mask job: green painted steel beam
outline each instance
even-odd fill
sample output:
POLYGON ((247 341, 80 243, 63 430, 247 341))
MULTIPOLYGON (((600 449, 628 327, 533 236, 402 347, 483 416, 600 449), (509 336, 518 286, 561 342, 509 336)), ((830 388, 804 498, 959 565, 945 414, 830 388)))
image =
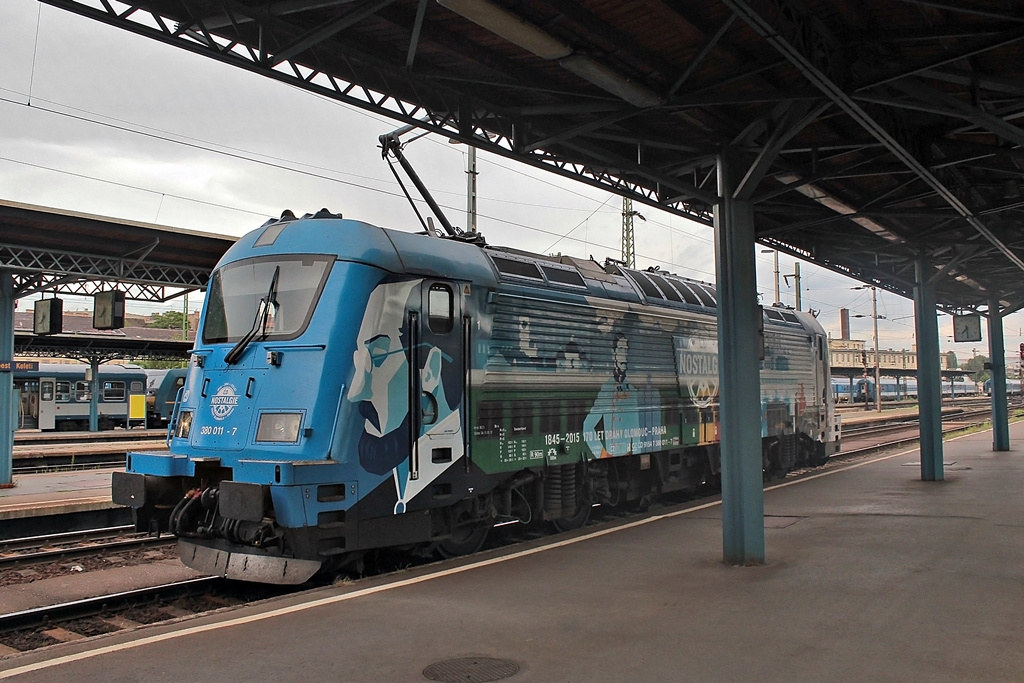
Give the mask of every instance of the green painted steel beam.
MULTIPOLYGON (((13 384, 13 372, 0 372, 0 487, 7 487, 12 485, 14 431, 15 427, 13 384)), ((0 360, 12 360, 14 353, 14 312, 15 300, 13 290, 13 274, 7 270, 0 270, 0 360)))
POLYGON ((914 292, 916 339, 918 346, 918 392, 920 424, 921 480, 926 481, 937 481, 944 479, 943 464, 943 449, 941 419, 941 384, 937 316, 933 285, 928 282, 932 269, 924 257, 919 257, 915 262, 916 280, 914 292))
POLYGON ((720 155, 718 163, 718 185, 720 197, 715 209, 715 229, 720 400, 723 538, 724 562, 736 565, 763 564, 765 557, 763 473, 761 445, 760 391, 758 330, 761 314, 757 301, 755 267, 755 227, 752 201, 733 199, 733 191, 744 170, 739 164, 734 164, 727 152, 720 155))
POLYGON ((989 304, 988 329, 991 366, 991 387, 993 434, 993 451, 1010 451, 1006 380, 1006 370, 1005 351, 1002 318, 998 298, 993 298, 989 304))

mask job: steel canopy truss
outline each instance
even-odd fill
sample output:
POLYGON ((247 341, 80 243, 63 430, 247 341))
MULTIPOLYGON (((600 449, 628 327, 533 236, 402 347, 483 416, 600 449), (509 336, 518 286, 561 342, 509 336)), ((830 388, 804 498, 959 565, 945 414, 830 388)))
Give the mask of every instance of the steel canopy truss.
POLYGON ((112 287, 111 283, 116 283, 129 299, 162 302, 179 297, 188 292, 204 288, 209 278, 209 270, 154 263, 134 254, 123 257, 114 257, 58 251, 48 248, 19 247, 12 245, 0 245, 0 267, 14 272, 14 289, 16 297, 42 292, 90 295, 112 287))
POLYGON ((126 298, 132 300, 164 303, 179 298, 199 288, 181 289, 150 284, 123 282, 125 281, 102 281, 44 275, 16 274, 14 276, 15 294, 18 298, 37 293, 48 294, 65 294, 85 296, 92 296, 99 292, 115 288, 125 293, 126 298))
MULTIPOLYGON (((661 174, 628 156, 619 156, 575 140, 567 145, 585 153, 563 155, 550 146, 538 150, 531 140, 563 137, 564 131, 549 132, 541 125, 527 122, 542 111, 509 111, 472 94, 478 84, 439 73, 421 75, 360 50, 359 44, 331 44, 340 52, 322 53, 325 43, 337 33, 374 14, 361 8, 380 9, 400 3, 389 1, 316 0, 294 3, 276 3, 283 9, 263 11, 263 3, 197 0, 174 1, 166 12, 161 3, 80 2, 76 0, 40 0, 45 2, 293 85, 311 92, 386 116, 518 161, 652 204, 710 226, 713 192, 695 188, 685 180, 661 174), (342 13, 340 20, 306 31, 287 20, 325 11, 342 13), (268 52, 265 45, 277 37, 283 44, 278 53, 268 52), (692 209, 686 200, 697 197, 702 200, 692 209)), ((509 78, 487 82, 497 90, 514 93, 524 89, 546 91, 509 78)), ((610 105, 598 100, 582 110, 602 112, 610 105)))
POLYGON ((135 360, 178 361, 188 358, 192 343, 185 341, 163 341, 132 339, 111 334, 100 334, 58 335, 38 336, 16 332, 14 342, 15 353, 20 356, 45 358, 62 357, 87 361, 135 360))
POLYGON ((352 0, 40 0, 45 2, 476 146, 709 224, 718 192, 714 170, 719 153, 727 147, 746 170, 733 195, 754 201, 757 237, 761 242, 909 298, 919 258, 928 263, 939 306, 948 311, 983 310, 996 298, 1007 311, 1024 303, 1024 186, 1024 130, 1017 124, 1024 116, 1024 13, 999 0, 963 0, 957 4, 927 0, 352 0))
POLYGON ((13 276, 13 297, 18 298, 33 294, 72 294, 90 296, 113 287, 125 292, 127 298, 142 301, 164 302, 205 288, 216 263, 235 241, 233 237, 207 234, 0 200, 0 270, 13 276))

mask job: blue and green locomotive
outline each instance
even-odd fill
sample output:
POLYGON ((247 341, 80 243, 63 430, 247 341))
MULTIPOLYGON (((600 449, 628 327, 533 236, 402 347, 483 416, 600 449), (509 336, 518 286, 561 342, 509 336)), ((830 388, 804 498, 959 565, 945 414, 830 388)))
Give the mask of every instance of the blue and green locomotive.
MULTIPOLYGON (((352 565, 373 549, 401 546, 455 555, 475 551, 495 524, 549 520, 562 530, 584 524, 593 505, 638 502, 665 493, 714 485, 720 475, 716 303, 713 286, 657 271, 641 271, 564 256, 544 256, 488 246, 476 234, 446 238, 388 230, 323 212, 298 218, 287 213, 241 239, 224 255, 211 279, 188 375, 169 427, 169 452, 134 452, 112 482, 114 501, 134 507, 138 527, 176 533, 183 563, 210 573, 252 581, 299 584, 319 571, 352 565)), ((761 390, 764 476, 824 462, 838 447, 825 332, 811 315, 787 309, 765 309, 761 390)))

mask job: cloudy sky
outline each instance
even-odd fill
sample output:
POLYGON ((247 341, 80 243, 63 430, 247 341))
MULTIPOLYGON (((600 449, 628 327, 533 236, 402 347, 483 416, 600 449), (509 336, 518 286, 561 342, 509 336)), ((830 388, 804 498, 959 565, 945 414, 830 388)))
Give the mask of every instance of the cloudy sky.
MULTIPOLYGON (((299 213, 325 208, 378 225, 416 232, 420 227, 377 148, 377 137, 400 124, 180 50, 29 0, 1 0, 0 19, 0 199, 228 235, 241 235, 287 208, 299 213)), ((481 152, 478 159, 478 226, 490 242, 543 253, 559 252, 600 259, 620 253, 621 198, 481 152)), ((647 221, 635 223, 637 263, 708 281, 715 280, 712 229, 638 204, 647 221)), ((405 151, 455 225, 465 225, 466 152, 464 147, 428 135, 409 144, 405 151)), ((871 295, 851 288, 860 284, 804 262, 801 266, 803 307, 820 311, 819 320, 833 336, 839 337, 839 308, 851 308, 853 338, 871 339, 871 295)), ((913 302, 880 291, 878 303, 880 347, 913 348, 913 302)), ((940 316, 940 347, 955 350, 962 360, 986 351, 988 342, 953 345, 950 317, 940 316)), ((765 304, 774 300, 773 254, 758 252, 758 282, 765 304)), ((1023 315, 1008 318, 1005 331, 1007 349, 1015 349, 1022 340, 1023 315)), ((134 312, 181 309, 180 302, 165 305, 133 304, 134 312)), ((782 302, 794 304, 793 277, 781 285, 782 302)), ((67 296, 66 308, 85 308, 91 301, 67 296)), ((780 271, 792 274, 795 261, 782 255, 780 271)))

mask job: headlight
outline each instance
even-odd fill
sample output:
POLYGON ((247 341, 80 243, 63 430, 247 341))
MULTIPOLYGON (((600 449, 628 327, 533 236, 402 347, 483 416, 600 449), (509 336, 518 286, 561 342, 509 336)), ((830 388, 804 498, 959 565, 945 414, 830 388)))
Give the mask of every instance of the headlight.
POLYGON ((175 430, 175 437, 180 438, 188 438, 192 424, 194 411, 186 411, 184 410, 179 413, 177 426, 175 430))
POLYGON ((262 413, 259 419, 255 442, 297 443, 302 420, 302 413, 262 413))

